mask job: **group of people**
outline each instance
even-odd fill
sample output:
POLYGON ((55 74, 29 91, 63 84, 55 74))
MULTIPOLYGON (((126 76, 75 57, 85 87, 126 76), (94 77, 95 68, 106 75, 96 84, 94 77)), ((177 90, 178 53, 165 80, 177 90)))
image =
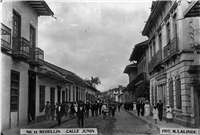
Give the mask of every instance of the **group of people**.
MULTIPOLYGON (((148 99, 144 104, 144 101, 138 101, 136 105, 136 108, 138 116, 140 116, 141 113, 141 116, 145 116, 148 120, 148 118, 151 114, 152 112, 153 116, 154 121, 155 119, 155 124, 157 124, 157 122, 158 118, 161 122, 163 118, 163 104, 160 99, 159 101, 155 106, 154 104, 153 109, 151 112, 151 107, 148 101, 148 99)), ((172 112, 172 108, 168 105, 167 104, 166 113, 166 117, 167 123, 170 122, 172 122, 173 117, 172 112)))
POLYGON ((134 102, 132 101, 128 101, 124 103, 124 109, 130 111, 128 110, 133 110, 134 108, 134 102))
POLYGON ((77 122, 79 127, 83 127, 84 125, 84 118, 90 116, 90 113, 88 112, 91 112, 91 117, 94 117, 103 114, 103 120, 104 118, 105 120, 107 112, 109 115, 111 114, 113 118, 114 118, 117 107, 119 112, 120 112, 120 110, 122 103, 107 101, 102 101, 100 100, 96 101, 91 101, 93 102, 86 101, 86 103, 82 101, 75 102, 71 102, 55 103, 57 104, 51 103, 51 105, 49 101, 46 102, 45 108, 44 106, 45 116, 46 120, 49 120, 51 116, 52 120, 56 119, 58 121, 58 125, 62 124, 61 123, 61 118, 69 115, 71 117, 77 117, 77 122))

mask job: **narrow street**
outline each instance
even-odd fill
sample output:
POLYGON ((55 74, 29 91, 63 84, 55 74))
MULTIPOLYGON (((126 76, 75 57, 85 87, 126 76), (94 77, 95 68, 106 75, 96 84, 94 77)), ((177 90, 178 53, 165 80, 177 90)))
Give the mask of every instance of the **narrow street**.
MULTIPOLYGON (((153 135, 158 134, 158 131, 147 123, 143 121, 135 116, 128 113, 123 110, 119 111, 121 112, 116 112, 115 118, 110 117, 112 116, 106 116, 108 117, 104 120, 102 119, 102 115, 100 115, 97 117, 93 117, 85 118, 85 123, 84 127, 87 128, 97 128, 99 134, 103 134, 115 135, 117 134, 122 135, 126 134, 131 134, 136 135, 134 134, 147 135, 153 135)), ((54 128, 78 128, 77 121, 77 119, 76 118, 61 124, 61 126, 57 126, 54 128)))

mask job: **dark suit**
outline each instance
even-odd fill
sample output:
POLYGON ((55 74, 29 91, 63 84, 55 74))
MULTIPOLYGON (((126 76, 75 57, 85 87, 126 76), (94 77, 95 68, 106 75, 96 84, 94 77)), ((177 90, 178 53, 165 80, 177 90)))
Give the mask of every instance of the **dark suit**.
POLYGON ((61 123, 62 112, 61 111, 61 106, 58 106, 56 109, 57 118, 58 122, 58 125, 62 124, 61 123))
POLYGON ((159 120, 162 121, 163 111, 163 103, 161 102, 162 103, 157 103, 157 106, 159 114, 158 113, 159 116, 159 120))
POLYGON ((83 106, 79 106, 77 112, 77 122, 80 129, 80 125, 82 129, 83 128, 84 122, 84 116, 85 110, 83 106), (81 126, 80 124, 81 121, 81 126), (81 108, 82 108, 82 109, 81 110, 81 108))

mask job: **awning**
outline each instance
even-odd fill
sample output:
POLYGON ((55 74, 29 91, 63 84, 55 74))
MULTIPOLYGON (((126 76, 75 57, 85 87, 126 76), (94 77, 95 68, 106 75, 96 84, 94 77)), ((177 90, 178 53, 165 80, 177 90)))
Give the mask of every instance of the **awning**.
POLYGON ((53 16, 54 15, 53 11, 52 11, 44 0, 38 0, 36 1, 27 1, 33 9, 37 12, 38 16, 41 16, 39 15, 44 16, 53 16))
POLYGON ((45 78, 45 77, 56 80, 57 82, 54 83, 60 83, 73 84, 73 82, 65 78, 67 77, 63 76, 62 76, 56 73, 45 68, 39 68, 37 73, 39 77, 39 79, 45 78))
POLYGON ((134 64, 127 65, 123 73, 129 74, 130 72, 135 70, 136 72, 137 68, 137 64, 136 63, 132 63, 134 64))
POLYGON ((200 17, 200 4, 199 0, 194 0, 196 1, 192 1, 188 8, 185 10, 183 14, 184 14, 184 17, 200 17))

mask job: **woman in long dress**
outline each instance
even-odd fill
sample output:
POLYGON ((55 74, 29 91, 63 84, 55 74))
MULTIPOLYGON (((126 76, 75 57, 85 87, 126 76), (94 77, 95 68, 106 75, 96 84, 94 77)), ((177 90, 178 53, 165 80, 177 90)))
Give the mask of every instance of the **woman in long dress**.
POLYGON ((172 121, 173 116, 172 115, 172 110, 170 106, 168 104, 167 106, 166 113, 167 113, 166 117, 167 119, 167 123, 172 121))
POLYGON ((150 114, 150 106, 148 101, 147 100, 144 107, 145 111, 145 116, 148 120, 148 118, 150 114))
POLYGON ((155 124, 157 124, 158 114, 158 110, 156 106, 154 106, 153 111, 153 119, 155 120, 155 124))

